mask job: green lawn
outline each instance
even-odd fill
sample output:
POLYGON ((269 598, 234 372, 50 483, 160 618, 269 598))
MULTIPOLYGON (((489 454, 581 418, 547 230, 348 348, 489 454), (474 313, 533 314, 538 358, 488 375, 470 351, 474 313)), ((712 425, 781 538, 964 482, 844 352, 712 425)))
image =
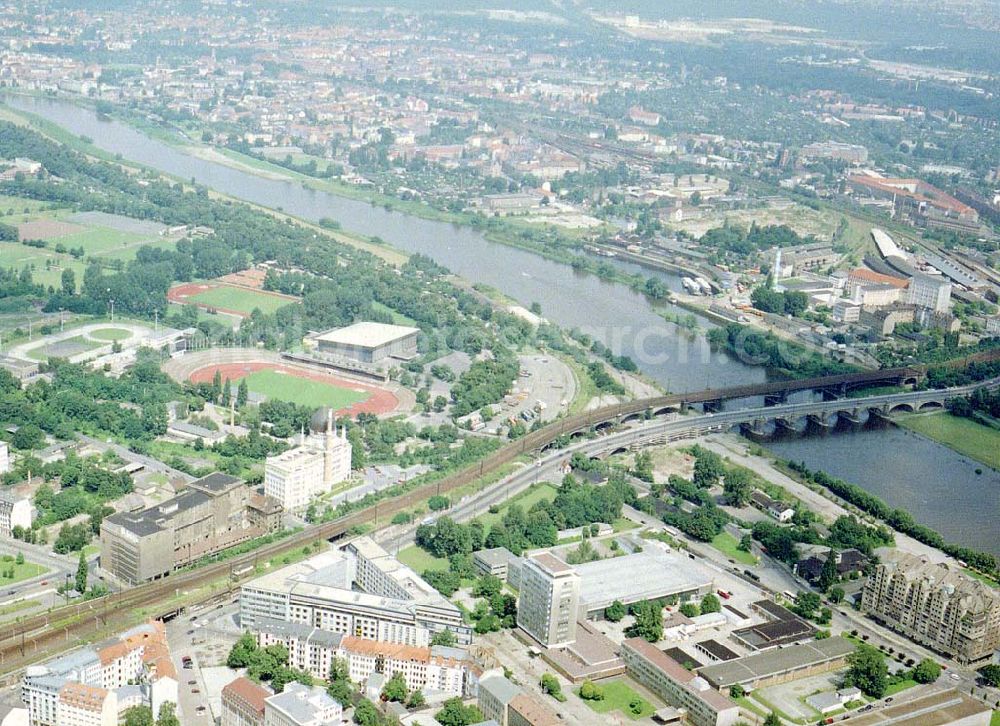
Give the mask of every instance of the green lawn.
POLYGON ((284 298, 248 289, 226 286, 219 286, 191 296, 188 300, 203 305, 248 314, 257 308, 266 313, 271 314, 281 307, 288 305, 295 302, 284 298))
POLYGON ((990 723, 990 726, 1000 726, 1000 710, 998 710, 993 712, 990 723))
POLYGON ((113 229, 100 227, 91 227, 86 230, 55 238, 49 240, 49 246, 53 247, 59 242, 69 249, 83 246, 86 255, 98 255, 119 250, 125 247, 134 246, 146 238, 147 236, 113 229))
POLYGON ((726 532, 722 532, 711 541, 712 546, 730 558, 741 564, 748 565, 754 565, 757 561, 755 557, 750 553, 738 549, 739 540, 726 532))
POLYGON ((44 574, 49 570, 41 565, 28 561, 19 565, 15 563, 13 558, 0 562, 0 588, 44 574), (13 577, 6 576, 12 570, 13 577))
POLYGON ((555 498, 557 490, 553 485, 544 482, 532 486, 506 502, 500 506, 500 511, 496 513, 488 513, 476 518, 483 523, 487 532, 494 524, 502 519, 510 505, 518 504, 527 512, 536 503, 540 501, 551 501, 555 498))
POLYGON ((883 696, 883 697, 893 696, 898 693, 918 685, 916 681, 911 679, 907 679, 894 684, 888 685, 883 696))
POLYGON ((601 681, 598 685, 603 692, 604 698, 598 701, 588 700, 582 700, 586 705, 597 713, 604 714, 614 711, 619 711, 632 720, 637 720, 650 717, 655 713, 656 709, 623 681, 619 680, 605 682, 601 681), (632 713, 628 705, 636 698, 641 704, 641 711, 637 714, 632 713))
POLYGON ((267 369, 252 373, 245 378, 249 391, 275 399, 310 407, 328 406, 336 410, 370 398, 368 392, 339 387, 332 384, 308 379, 267 369))
POLYGON ((126 329, 113 327, 96 329, 86 334, 90 337, 99 340, 112 342, 125 340, 131 337, 132 333, 126 329))
POLYGON ((939 442, 960 453, 996 469, 1000 469, 1000 431, 968 419, 954 416, 944 412, 916 415, 899 418, 898 423, 906 428, 939 442))
POLYGON ((415 544, 400 551, 397 556, 398 560, 412 569, 419 574, 427 570, 449 570, 449 561, 444 558, 436 558, 415 544))

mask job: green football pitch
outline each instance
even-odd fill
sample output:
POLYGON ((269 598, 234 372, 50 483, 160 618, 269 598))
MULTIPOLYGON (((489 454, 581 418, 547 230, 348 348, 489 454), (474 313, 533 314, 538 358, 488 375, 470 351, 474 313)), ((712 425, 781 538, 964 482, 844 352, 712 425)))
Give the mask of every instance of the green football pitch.
POLYGON ((262 312, 270 314, 275 312, 278 308, 295 303, 295 301, 265 293, 242 288, 227 286, 217 286, 190 296, 189 301, 214 308, 246 314, 250 314, 255 308, 259 308, 262 312))
POLYGON ((245 378, 249 391, 274 399, 312 407, 327 406, 337 410, 365 400, 371 395, 365 391, 359 391, 268 369, 254 372, 245 378))

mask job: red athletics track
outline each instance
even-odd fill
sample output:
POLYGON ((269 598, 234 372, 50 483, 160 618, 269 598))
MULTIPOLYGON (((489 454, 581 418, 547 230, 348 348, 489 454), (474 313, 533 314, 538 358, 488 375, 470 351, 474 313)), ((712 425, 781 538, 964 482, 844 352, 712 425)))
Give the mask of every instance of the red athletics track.
POLYGON ((227 378, 234 382, 254 372, 270 369, 313 381, 350 389, 362 389, 369 393, 370 398, 334 412, 339 416, 347 415, 353 417, 360 413, 370 413, 381 415, 392 412, 398 406, 398 400, 394 394, 379 387, 356 381, 344 379, 333 375, 308 371, 298 368, 262 361, 250 361, 238 363, 209 365, 195 370, 188 378, 194 383, 211 383, 217 370, 224 381, 227 378))

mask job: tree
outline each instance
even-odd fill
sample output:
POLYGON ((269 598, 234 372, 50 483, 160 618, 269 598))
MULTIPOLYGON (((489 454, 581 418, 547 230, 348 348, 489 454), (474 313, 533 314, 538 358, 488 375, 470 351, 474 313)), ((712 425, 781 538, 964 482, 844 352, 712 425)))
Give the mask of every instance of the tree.
POLYGON ((1000 665, 996 664, 989 664, 979 669, 979 673, 985 683, 994 687, 1000 687, 1000 665))
POLYGON ((61 274, 61 289, 64 295, 70 296, 75 295, 76 291, 75 273, 72 268, 66 267, 61 274))
POLYGON ((431 511, 440 511, 449 507, 450 506, 450 502, 448 498, 442 495, 433 495, 428 500, 428 506, 431 511))
POLYGON ((844 681, 845 686, 853 686, 860 689, 867 695, 873 698, 882 698, 888 684, 888 670, 885 657, 878 649, 866 644, 860 644, 855 651, 847 656, 848 669, 844 681))
POLYGON ((690 602, 685 602, 679 607, 679 612, 686 617, 695 617, 700 614, 700 608, 696 603, 690 602))
POLYGON ((415 690, 410 695, 406 703, 407 708, 414 709, 422 707, 426 702, 424 695, 420 690, 415 690))
POLYGON ((248 396, 248 386, 246 378, 242 378, 238 385, 236 403, 236 408, 242 408, 247 404, 248 396))
POLYGON ((602 689, 591 681, 589 680, 585 680, 579 690, 579 697, 584 700, 599 701, 604 699, 604 693, 602 689))
POLYGON ((700 614, 715 613, 721 612, 721 603, 718 597, 713 593, 707 593, 702 599, 700 603, 700 614))
POLYGON ((727 472, 720 456, 714 452, 697 447, 695 451, 696 460, 694 468, 693 483, 700 488, 706 488, 717 485, 720 479, 727 472))
POLYGON ((381 694, 382 700, 392 702, 404 702, 408 695, 408 691, 405 679, 402 673, 398 672, 394 672, 392 676, 387 680, 381 694))
POLYGON ((151 708, 147 706, 134 706, 127 709, 124 713, 124 726, 154 726, 154 720, 151 708))
POLYGON ((619 600, 615 600, 605 609, 605 618, 611 622, 618 622, 622 620, 626 614, 626 609, 623 603, 619 600))
POLYGON ((838 586, 830 588, 828 595, 829 601, 832 603, 837 604, 843 601, 845 594, 844 589, 838 586))
POLYGON ((447 700, 443 703, 443 707, 435 715, 435 719, 443 726, 469 726, 484 720, 484 716, 478 707, 474 706, 465 706, 460 697, 455 697, 447 700))
POLYGON ((250 664, 251 660, 258 648, 256 640, 253 635, 249 633, 244 633, 233 646, 230 651, 227 658, 227 666, 234 669, 245 668, 250 664))
POLYGON ((502 581, 498 578, 492 575, 484 575, 474 584, 472 594, 476 597, 482 597, 489 599, 501 592, 503 585, 502 581))
POLYGON ((156 726, 181 726, 179 719, 176 714, 176 704, 169 702, 164 702, 160 707, 156 722, 156 726))
POLYGON ((783 726, 781 719, 773 712, 769 713, 764 722, 763 726, 783 726))
POLYGON ((431 645, 440 646, 454 646, 456 643, 456 637, 451 631, 446 629, 435 633, 431 639, 431 645))
POLYGON ((23 565, 25 561, 24 552, 18 551, 16 555, 15 562, 16 565, 23 565))
POLYGON ((741 698, 745 695, 745 691, 743 687, 739 684, 735 684, 730 687, 729 695, 733 699, 737 699, 741 698))
POLYGON ((380 714, 372 702, 367 699, 361 699, 355 707, 353 718, 353 722, 361 726, 379 726, 380 720, 380 714))
POLYGON ((89 571, 87 561, 83 551, 81 549, 78 561, 78 565, 75 577, 75 587, 78 592, 82 593, 86 593, 89 571))
POLYGON ((561 690, 561 685, 558 679, 553 674, 546 672, 541 676, 540 685, 542 691, 550 695, 558 701, 563 702, 567 699, 561 690))
POLYGON ((750 476, 743 468, 732 468, 726 471, 723 487, 727 502, 733 507, 742 508, 749 502, 749 498, 753 488, 750 476))
POLYGON ((937 662, 929 658, 925 658, 919 662, 913 671, 913 679, 919 683, 924 684, 934 683, 939 677, 941 673, 941 667, 937 662))
POLYGON ((824 592, 828 591, 830 587, 838 581, 839 574, 836 562, 836 554, 833 549, 830 549, 823 564, 816 586, 824 592))
POLYGON ((629 637, 641 637, 653 644, 663 638, 663 629, 662 606, 658 601, 644 601, 632 605, 632 611, 636 621, 626 629, 625 634, 629 637))

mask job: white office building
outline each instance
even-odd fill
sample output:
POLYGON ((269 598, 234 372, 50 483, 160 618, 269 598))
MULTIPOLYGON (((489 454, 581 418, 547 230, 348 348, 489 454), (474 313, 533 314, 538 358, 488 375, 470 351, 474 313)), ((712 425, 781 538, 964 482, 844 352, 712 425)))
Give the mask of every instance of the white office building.
POLYGON ((284 691, 273 695, 264 700, 264 726, 327 726, 341 723, 342 715, 342 705, 329 696, 321 686, 307 686, 293 681, 285 686, 284 691))
POLYGON ((517 622, 519 626, 541 644, 547 647, 556 647, 572 644, 576 638, 576 624, 580 594, 580 577, 572 567, 548 552, 539 552, 525 558, 521 571, 520 597, 517 612, 517 622))
POLYGON ((254 632, 258 618, 271 618, 362 638, 425 647, 434 633, 447 629, 453 632, 459 645, 471 643, 471 627, 463 622, 461 611, 410 569, 397 561, 369 538, 361 537, 347 545, 345 549, 325 552, 301 562, 282 568, 243 585, 240 594, 241 626, 254 632))
POLYGON ((333 412, 329 411, 324 431, 311 434, 307 439, 304 435, 299 445, 277 456, 267 458, 265 464, 264 487, 265 494, 279 501, 286 510, 302 510, 316 497, 331 490, 334 486, 348 478, 351 471, 352 447, 346 436, 346 427, 338 432, 333 421, 333 412))

